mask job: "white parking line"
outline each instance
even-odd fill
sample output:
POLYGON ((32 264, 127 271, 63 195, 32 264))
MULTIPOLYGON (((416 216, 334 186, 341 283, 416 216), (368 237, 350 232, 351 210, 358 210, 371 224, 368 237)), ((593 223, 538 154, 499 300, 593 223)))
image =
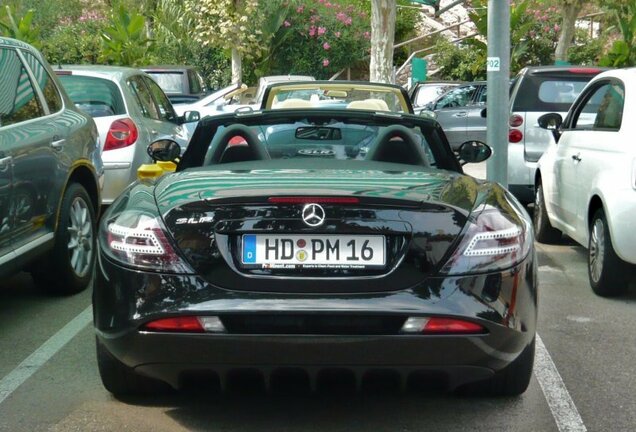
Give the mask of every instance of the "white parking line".
POLYGON ((89 306, 50 338, 6 376, 0 380, 0 404, 18 388, 23 383, 38 370, 88 324, 92 321, 92 306, 89 306))
POLYGON ((552 359, 538 333, 536 336, 536 346, 534 372, 536 376, 560 432, 585 432, 587 430, 577 409, 552 359))

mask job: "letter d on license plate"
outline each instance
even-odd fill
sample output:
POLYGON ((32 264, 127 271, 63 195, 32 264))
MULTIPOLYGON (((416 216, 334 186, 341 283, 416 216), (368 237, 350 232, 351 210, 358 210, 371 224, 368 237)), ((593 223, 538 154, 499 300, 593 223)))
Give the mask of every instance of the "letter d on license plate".
POLYGON ((283 266, 317 268, 353 268, 382 267, 386 264, 385 249, 385 237, 380 235, 270 235, 251 234, 242 236, 242 264, 247 265, 259 265, 264 267, 283 266))

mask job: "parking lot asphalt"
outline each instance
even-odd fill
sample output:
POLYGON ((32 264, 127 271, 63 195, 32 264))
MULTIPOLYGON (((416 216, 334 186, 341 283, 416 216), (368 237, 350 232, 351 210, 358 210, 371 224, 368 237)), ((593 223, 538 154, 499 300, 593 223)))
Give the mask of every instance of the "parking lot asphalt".
POLYGON ((390 387, 382 390, 357 392, 350 389, 337 387, 315 394, 303 391, 276 393, 255 391, 249 386, 221 394, 214 389, 204 388, 167 396, 123 399, 115 399, 102 387, 97 370, 93 332, 90 317, 91 290, 72 297, 52 297, 37 290, 28 274, 22 273, 0 283, 0 431, 179 431, 186 430, 229 431, 414 431, 431 430, 454 431, 632 431, 636 429, 636 374, 633 360, 636 356, 636 287, 632 286, 627 295, 613 299, 599 298, 592 293, 587 278, 585 249, 565 239, 557 245, 537 245, 539 261, 540 303, 538 332, 542 342, 538 346, 535 374, 526 393, 517 398, 468 398, 436 393, 432 391, 402 392, 390 387))

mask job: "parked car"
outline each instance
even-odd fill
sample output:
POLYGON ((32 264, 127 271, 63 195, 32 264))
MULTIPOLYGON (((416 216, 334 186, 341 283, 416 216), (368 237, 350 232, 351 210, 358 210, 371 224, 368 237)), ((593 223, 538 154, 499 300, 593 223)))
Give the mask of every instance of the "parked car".
POLYGON ((36 283, 42 288, 55 293, 68 294, 79 292, 87 287, 91 279, 95 261, 95 222, 100 210, 100 190, 103 174, 98 133, 93 120, 75 107, 64 91, 50 67, 38 51, 29 45, 16 40, 0 37, 0 278, 25 268, 30 271, 36 283))
POLYGON ((456 86, 420 110, 420 114, 433 117, 441 124, 453 150, 457 149, 464 141, 473 140, 486 142, 486 127, 487 121, 481 112, 486 108, 487 94, 486 81, 479 81, 456 86))
POLYGON ((565 116, 572 103, 587 83, 605 69, 594 67, 566 66, 532 66, 520 71, 511 90, 511 108, 509 122, 508 169, 508 181, 509 189, 524 205, 534 201, 534 183, 537 161, 553 140, 552 135, 538 125, 538 118, 546 113, 557 112, 565 116))
POLYGON ((575 101, 563 122, 560 113, 550 113, 539 118, 539 124, 554 133, 557 143, 551 145, 539 160, 535 180, 535 228, 537 241, 551 242, 559 238, 563 232, 588 249, 588 271, 591 287, 597 295, 608 296, 618 295, 626 291, 629 283, 636 275, 636 231, 633 226, 636 212, 636 149, 634 142, 636 127, 632 117, 636 109, 636 69, 607 71, 592 79, 575 101))
MULTIPOLYGON (((136 179, 137 168, 142 164, 151 161, 145 150, 149 143, 161 137, 171 137, 186 149, 189 138, 181 125, 186 121, 185 116, 178 116, 169 100, 159 86, 146 74, 138 69, 110 66, 66 65, 55 71, 76 106, 94 118, 102 143, 102 155, 105 171, 105 181, 102 196, 102 204, 109 204, 131 183, 136 179)), ((196 120, 196 113, 187 113, 189 119, 196 120)))
MULTIPOLYGON (((163 383, 176 388, 203 375, 217 380, 223 385, 246 369, 260 375, 268 383, 290 368, 317 386, 336 369, 357 381, 378 370, 393 373, 407 382, 423 375, 440 379, 451 391, 512 396, 524 392, 532 376, 537 315, 537 271, 530 218, 514 197, 499 185, 465 176, 436 121, 411 114, 388 113, 384 115, 369 110, 309 109, 227 114, 203 118, 175 173, 135 184, 113 203, 100 221, 100 265, 96 273, 94 299, 98 365, 104 386, 114 394, 154 392, 163 383), (371 135, 373 141, 368 153, 352 151, 371 135), (246 144, 232 144, 238 134, 246 144)), ((161 140, 150 145, 149 152, 156 160, 172 160, 181 153, 175 141, 161 140)), ((470 142, 459 148, 460 157, 467 162, 483 162, 491 153, 484 143, 470 142)))
POLYGON ((280 83, 294 81, 313 81, 316 79, 312 76, 300 75, 275 75, 273 76, 266 76, 259 78, 253 102, 255 105, 260 106, 262 103, 265 92, 267 88, 271 85, 275 83, 280 83))
POLYGON ((364 81, 340 81, 297 81, 273 83, 268 86, 264 93, 260 107, 261 110, 274 109, 320 108, 329 109, 357 109, 377 111, 385 111, 413 114, 413 108, 406 90, 397 85, 364 81))
POLYGON ((192 103, 204 97, 209 94, 209 90, 204 80, 196 68, 192 66, 178 66, 170 65, 168 66, 147 66, 140 68, 145 72, 160 86, 173 104, 184 103, 192 103))
POLYGON ((434 81, 426 80, 428 81, 416 83, 409 91, 409 96, 415 112, 415 113, 420 115, 421 111, 426 110, 429 103, 433 102, 441 96, 461 84, 462 83, 451 81, 434 81))

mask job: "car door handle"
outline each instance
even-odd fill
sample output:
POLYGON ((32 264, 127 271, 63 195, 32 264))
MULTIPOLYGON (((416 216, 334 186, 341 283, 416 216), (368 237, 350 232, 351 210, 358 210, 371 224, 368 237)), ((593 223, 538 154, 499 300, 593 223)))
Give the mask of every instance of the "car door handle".
POLYGON ((465 117, 467 116, 467 112, 463 111, 464 112, 459 112, 453 115, 453 117, 455 117, 460 118, 465 117))
POLYGON ((2 152, 0 155, 0 172, 4 172, 5 171, 11 166, 12 158, 11 156, 7 157, 1 157, 5 155, 2 152))
POLYGON ((157 135, 158 133, 158 131, 154 130, 150 130, 150 133, 153 135, 157 135))
POLYGON ((577 162, 581 162, 582 158, 581 160, 580 153, 579 153, 575 155, 573 155, 571 156, 574 161, 577 162))
POLYGON ((54 139, 50 144, 52 148, 59 151, 62 150, 63 147, 66 141, 66 139, 54 139))

